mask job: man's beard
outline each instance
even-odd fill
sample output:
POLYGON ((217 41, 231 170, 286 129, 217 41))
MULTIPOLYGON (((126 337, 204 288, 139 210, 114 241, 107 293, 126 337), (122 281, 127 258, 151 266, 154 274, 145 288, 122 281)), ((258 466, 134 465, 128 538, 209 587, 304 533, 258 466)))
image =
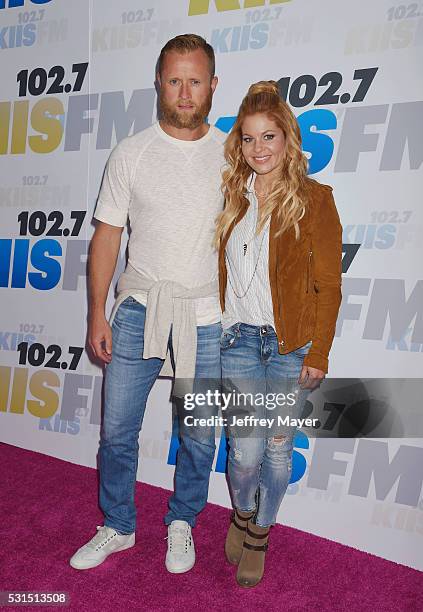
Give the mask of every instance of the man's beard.
POLYGON ((200 126, 204 121, 208 115, 211 109, 213 93, 211 90, 203 103, 199 106, 195 106, 193 102, 183 102, 194 105, 194 112, 179 112, 176 107, 168 105, 161 89, 160 91, 159 98, 160 116, 167 123, 178 129, 194 129, 200 126))

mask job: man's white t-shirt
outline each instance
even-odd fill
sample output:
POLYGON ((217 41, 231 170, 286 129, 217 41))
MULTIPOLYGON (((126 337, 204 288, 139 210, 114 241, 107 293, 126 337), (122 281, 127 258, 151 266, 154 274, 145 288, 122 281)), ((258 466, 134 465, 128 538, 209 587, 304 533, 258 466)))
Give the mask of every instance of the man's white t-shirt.
MULTIPOLYGON (((168 135, 157 122, 150 127, 122 140, 113 150, 107 163, 94 216, 98 220, 114 226, 125 227, 129 215, 130 231, 128 246, 128 261, 136 270, 154 281, 170 280, 191 289, 216 281, 218 274, 217 252, 212 245, 216 217, 223 208, 223 196, 220 189, 222 180, 221 173, 224 165, 223 146, 226 134, 212 126, 202 138, 192 141, 181 140, 168 135)), ((220 321, 221 315, 218 296, 195 299, 197 325, 207 325, 220 321)), ((133 297, 143 304, 147 304, 147 293, 137 292, 133 297)))

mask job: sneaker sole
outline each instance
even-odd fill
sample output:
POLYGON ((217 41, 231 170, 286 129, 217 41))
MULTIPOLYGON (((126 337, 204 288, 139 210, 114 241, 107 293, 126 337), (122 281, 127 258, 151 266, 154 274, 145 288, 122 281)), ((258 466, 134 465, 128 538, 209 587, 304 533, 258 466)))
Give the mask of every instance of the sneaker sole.
POLYGON ((190 566, 186 568, 178 569, 173 568, 169 568, 167 564, 165 564, 166 568, 169 573, 178 574, 185 573, 191 570, 195 564, 195 558, 194 560, 190 566))
POLYGON ((134 542, 122 546, 122 547, 116 549, 107 554, 104 558, 92 564, 88 565, 81 566, 74 564, 70 559, 69 563, 71 567, 77 570, 82 570, 91 569, 100 565, 112 554, 126 550, 134 546, 136 542, 134 542))

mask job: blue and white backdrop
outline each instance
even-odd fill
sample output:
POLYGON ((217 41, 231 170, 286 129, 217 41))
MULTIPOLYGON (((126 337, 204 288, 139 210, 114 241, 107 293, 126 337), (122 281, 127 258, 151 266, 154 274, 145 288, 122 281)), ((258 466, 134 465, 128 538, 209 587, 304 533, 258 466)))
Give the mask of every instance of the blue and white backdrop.
MULTIPOLYGON (((102 370, 92 363, 86 351, 86 265, 88 245, 93 231, 92 217, 104 166, 111 149, 120 139, 151 124, 156 118, 155 64, 164 42, 178 33, 194 32, 203 35, 215 48, 219 81, 209 121, 228 132, 249 84, 262 79, 278 80, 299 121, 312 175, 332 185, 344 229, 343 302, 332 352, 330 377, 416 378, 421 376, 423 360, 423 281, 421 277, 421 169, 423 158, 423 84, 422 79, 423 3, 388 0, 352 2, 333 0, 75 0, 0 0, 1 92, 0 96, 1 214, 0 245, 0 440, 94 468, 99 437, 102 370)), ((423 508, 422 488, 423 444, 421 439, 312 439, 302 435, 294 452, 294 475, 278 521, 422 570, 423 508)), ((139 480, 171 489, 174 451, 170 442, 171 412, 168 400, 169 382, 161 379, 153 389, 141 438, 139 480)), ((210 501, 229 506, 222 451, 217 456, 211 480, 210 501)), ((124 266, 125 239, 114 283, 124 266)), ((110 291, 108 313, 114 300, 110 291)))

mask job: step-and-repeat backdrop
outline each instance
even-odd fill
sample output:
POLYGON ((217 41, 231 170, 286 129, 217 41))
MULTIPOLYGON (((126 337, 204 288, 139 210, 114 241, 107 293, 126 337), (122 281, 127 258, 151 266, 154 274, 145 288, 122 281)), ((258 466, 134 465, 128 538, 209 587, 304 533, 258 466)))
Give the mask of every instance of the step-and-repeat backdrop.
MULTIPOLYGON (((219 81, 208 121, 228 133, 241 100, 252 81, 275 79, 298 117, 312 176, 332 186, 344 229, 343 301, 331 356, 330 377, 351 377, 359 384, 365 378, 418 378, 423 370, 423 281, 421 277, 421 168, 423 157, 423 95, 422 78, 423 4, 393 1, 343 2, 336 0, 81 0, 0 0, 1 95, 0 100, 1 227, 0 232, 0 424, 2 441, 95 468, 101 416, 102 372, 86 352, 86 267, 88 248, 93 229, 92 217, 104 166, 111 150, 119 140, 150 125, 156 118, 155 66, 162 44, 177 34, 191 32, 203 35, 215 48, 219 81)), ((296 438, 293 476, 278 521, 422 570, 423 507, 422 488, 423 444, 421 438, 346 438, 314 439, 304 434, 296 438)), ((176 448, 171 439, 170 382, 160 379, 152 391, 141 437, 139 480, 171 489, 176 448)), ((218 440, 209 501, 230 506, 224 473, 225 444, 218 440)), ((125 264, 126 232, 113 285, 125 264)), ((109 314, 114 300, 111 290, 107 307, 109 314)))

